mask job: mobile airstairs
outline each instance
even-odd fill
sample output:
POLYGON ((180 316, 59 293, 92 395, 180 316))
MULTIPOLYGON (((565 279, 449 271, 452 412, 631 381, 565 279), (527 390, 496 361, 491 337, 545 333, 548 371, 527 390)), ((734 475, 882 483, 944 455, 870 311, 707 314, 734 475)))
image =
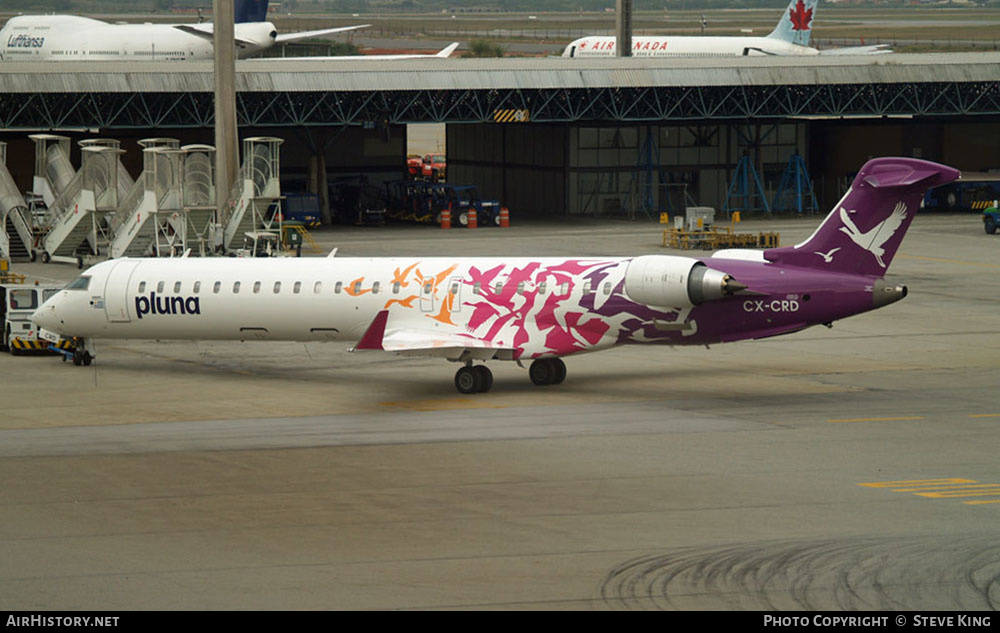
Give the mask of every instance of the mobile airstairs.
POLYGON ((146 139, 138 143, 143 147, 143 172, 134 184, 112 217, 109 225, 111 238, 109 254, 112 258, 135 256, 157 256, 178 254, 177 249, 183 247, 185 238, 185 225, 182 219, 181 169, 183 152, 175 139, 146 139))
POLYGON ((242 246, 246 232, 252 231, 264 226, 269 226, 273 222, 275 206, 280 204, 280 147, 282 139, 271 137, 251 137, 243 140, 243 162, 237 181, 233 183, 228 203, 223 210, 219 221, 224 230, 223 247, 227 252, 242 246))
POLYGON ((0 142, 0 259, 12 260, 17 259, 29 259, 31 255, 31 248, 33 237, 31 221, 25 201, 23 197, 6 167, 6 143, 0 142))
MULTIPOLYGON (((81 169, 67 182, 63 185, 53 202, 49 204, 44 224, 37 240, 41 260, 76 264, 79 268, 87 261, 100 254, 102 247, 106 248, 108 237, 106 216, 114 212, 118 205, 119 189, 119 179, 122 174, 131 181, 121 164, 120 155, 124 152, 119 149, 117 141, 94 139, 81 141, 81 169)), ((48 181, 43 191, 51 190, 52 181, 48 181)))

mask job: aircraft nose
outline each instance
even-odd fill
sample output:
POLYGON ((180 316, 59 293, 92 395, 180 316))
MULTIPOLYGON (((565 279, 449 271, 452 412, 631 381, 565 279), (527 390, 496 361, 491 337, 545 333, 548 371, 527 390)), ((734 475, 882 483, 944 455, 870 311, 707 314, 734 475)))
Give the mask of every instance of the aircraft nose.
POLYGON ((44 304, 33 313, 31 320, 36 326, 43 328, 47 330, 56 331, 59 323, 54 302, 50 301, 44 304))

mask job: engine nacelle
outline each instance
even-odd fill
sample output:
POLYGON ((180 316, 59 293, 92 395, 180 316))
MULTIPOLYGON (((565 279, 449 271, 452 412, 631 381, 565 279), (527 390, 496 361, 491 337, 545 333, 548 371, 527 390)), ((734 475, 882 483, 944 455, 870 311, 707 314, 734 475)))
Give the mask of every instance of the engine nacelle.
POLYGON ((644 304, 662 307, 684 308, 698 305, 706 301, 719 299, 746 288, 733 280, 730 275, 710 268, 700 261, 688 257, 657 255, 635 257, 629 264, 625 277, 625 292, 631 299, 644 304))

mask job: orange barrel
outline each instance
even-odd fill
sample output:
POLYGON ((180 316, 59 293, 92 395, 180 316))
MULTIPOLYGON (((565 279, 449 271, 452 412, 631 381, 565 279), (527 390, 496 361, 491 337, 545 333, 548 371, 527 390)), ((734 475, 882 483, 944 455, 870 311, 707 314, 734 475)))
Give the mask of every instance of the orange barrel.
POLYGON ((451 229, 451 212, 450 208, 441 211, 440 218, 440 225, 442 229, 451 229))
POLYGON ((504 228, 509 227, 509 210, 505 207, 501 207, 499 215, 500 227, 504 228))
POLYGON ((478 223, 477 212, 474 208, 470 208, 468 212, 468 227, 473 229, 478 227, 478 223))

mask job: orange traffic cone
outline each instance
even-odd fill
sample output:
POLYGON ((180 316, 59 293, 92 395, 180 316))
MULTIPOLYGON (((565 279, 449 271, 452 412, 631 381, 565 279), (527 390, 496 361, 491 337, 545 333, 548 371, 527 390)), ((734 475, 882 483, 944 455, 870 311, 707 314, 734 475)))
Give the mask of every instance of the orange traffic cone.
POLYGON ((500 227, 505 228, 509 227, 509 210, 505 207, 501 207, 500 211, 499 216, 500 227))

